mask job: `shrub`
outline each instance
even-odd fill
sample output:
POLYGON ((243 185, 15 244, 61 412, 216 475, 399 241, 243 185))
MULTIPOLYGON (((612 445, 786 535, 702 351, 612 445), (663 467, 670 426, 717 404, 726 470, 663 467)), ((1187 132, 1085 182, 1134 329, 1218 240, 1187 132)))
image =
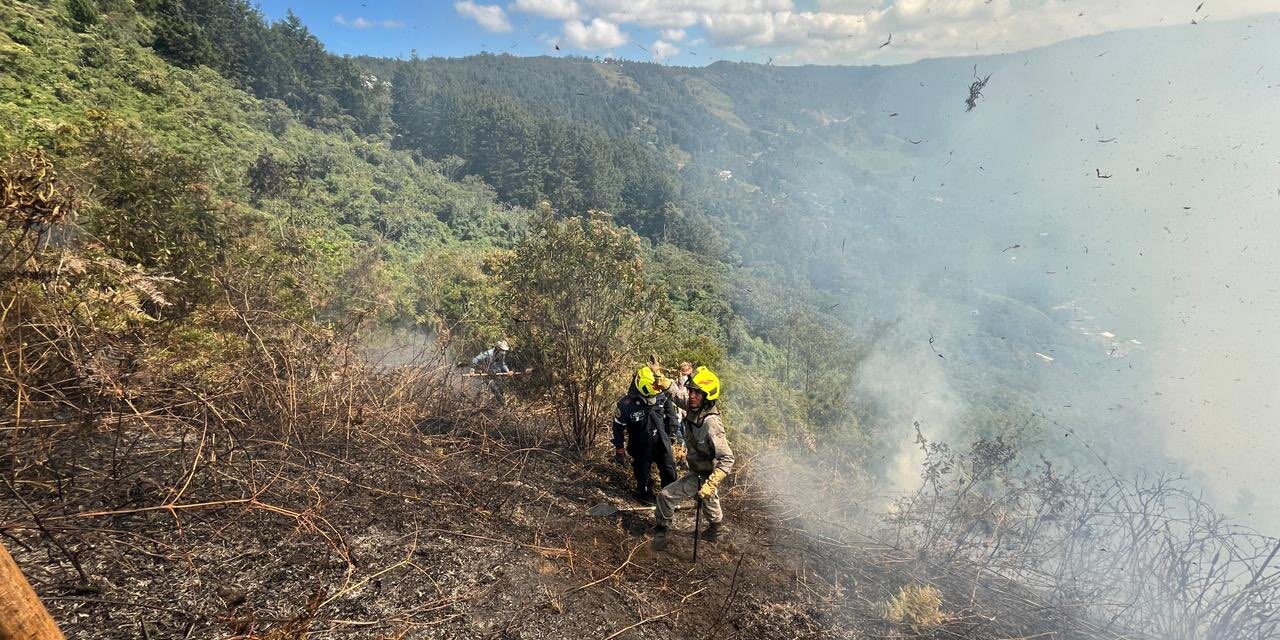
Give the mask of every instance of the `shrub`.
POLYGON ((76 200, 74 189, 60 180, 51 161, 38 151, 30 151, 9 157, 0 168, 0 266, 6 278, 30 270, 29 262, 42 247, 47 245, 56 225, 65 221, 71 216, 76 200))
POLYGON ((71 19, 74 26, 77 31, 84 31, 96 24, 100 21, 100 16, 97 8, 91 0, 68 0, 67 6, 68 14, 71 19))
POLYGON ((95 187, 95 198, 85 210, 84 224, 116 259, 181 280, 189 293, 174 311, 184 313, 211 292, 210 270, 221 254, 229 236, 225 222, 226 212, 215 203, 204 166, 200 161, 165 149, 101 114, 91 114, 93 129, 81 144, 82 154, 87 157, 81 172, 95 187))
POLYGON ((80 199, 55 169, 55 165, 37 150, 11 157, 0 164, 0 351, 7 355, 14 386, 0 390, 0 399, 11 393, 20 414, 23 401, 62 401, 71 396, 98 397, 123 394, 119 373, 127 368, 135 329, 151 321, 153 312, 169 305, 162 290, 171 284, 173 279, 154 276, 103 253, 100 246, 80 241, 71 228, 80 199))
POLYGON ((607 214, 593 212, 587 217, 555 218, 549 205, 543 202, 535 215, 529 235, 515 247, 514 253, 498 267, 499 280, 507 287, 506 307, 514 325, 511 332, 528 364, 533 367, 532 380, 555 396, 566 409, 561 415, 578 450, 585 450, 594 443, 612 398, 607 396, 607 381, 620 378, 627 366, 639 358, 642 337, 655 334, 670 321, 670 309, 660 291, 648 282, 637 235, 614 224, 607 214))

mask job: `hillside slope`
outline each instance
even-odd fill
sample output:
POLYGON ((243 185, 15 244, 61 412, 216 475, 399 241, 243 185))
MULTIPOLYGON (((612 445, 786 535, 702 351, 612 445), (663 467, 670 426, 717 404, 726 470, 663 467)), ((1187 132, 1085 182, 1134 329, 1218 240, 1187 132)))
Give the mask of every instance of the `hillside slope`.
MULTIPOLYGON (((700 71, 487 57, 457 61, 376 62, 373 76, 328 53, 295 18, 271 24, 239 0, 162 0, 134 4, 71 0, 0 5, 0 115, 13 124, 0 130, 0 407, 0 535, 71 637, 290 638, 567 637, 1139 637, 1122 626, 1180 639, 1222 629, 1234 640, 1271 640, 1280 575, 1266 572, 1280 541, 1227 525, 1195 493, 1163 479, 1063 470, 1038 452, 1079 449, 1080 433, 1044 417, 1028 400, 1048 386, 1031 348, 1076 337, 1079 329, 1036 298, 894 255, 915 240, 912 222, 892 222, 874 206, 914 160, 875 123, 836 104, 875 82, 881 69, 771 69, 720 64, 700 71), (627 470, 607 464, 601 432, 634 364, 651 353, 713 365, 726 379, 725 416, 741 463, 725 490, 732 532, 691 563, 690 518, 680 516, 669 553, 648 550, 646 515, 589 518, 594 502, 622 503, 627 470), (498 381, 460 374, 457 362, 512 334, 530 362, 555 363, 498 381), (587 327, 599 340, 581 351, 617 356, 585 382, 541 340, 552 326, 587 327), (593 298, 640 300, 654 311, 636 333, 626 334, 593 298), (841 191, 823 190, 795 169, 801 156, 840 165, 841 191), (788 102, 816 79, 850 80, 836 101, 788 102), (596 401, 574 434, 564 404, 577 383, 596 401), (893 509, 871 493, 877 475, 893 476, 893 509), (834 207, 832 192, 859 202, 847 221, 834 207), (570 282, 522 276, 578 274, 580 265, 600 268, 570 282), (956 426, 956 445, 934 439, 943 426, 956 426), (597 311, 579 325, 564 307, 597 311), (1247 590, 1231 589, 1237 575, 1255 576, 1247 590), (563 322, 528 327, 532 313, 563 322), (599 94, 579 102, 574 83, 599 94), (899 288, 901 270, 923 278, 899 288)), ((1049 351, 1073 369, 1091 349, 1049 351)), ((1102 444, 1129 447, 1122 432, 1102 444)))
MULTIPOLYGON (((158 56, 161 40, 176 57, 175 33, 273 38, 279 64, 324 87, 328 68, 344 74, 295 23, 264 32, 242 22, 181 22, 191 3, 156 3, 169 14, 122 9, 93 13, 94 4, 23 2, 0 6, 0 174, 5 184, 0 256, 0 343, 6 368, 0 398, 5 410, 0 529, 8 546, 69 637, 131 638, 524 636, 591 637, 623 628, 677 604, 724 609, 727 626, 775 599, 776 590, 734 582, 724 565, 694 580, 671 557, 642 556, 617 569, 646 539, 641 521, 587 520, 589 503, 621 494, 621 473, 568 450, 547 407, 518 405, 525 415, 497 412, 456 377, 431 376, 508 328, 488 304, 496 286, 491 269, 520 235, 528 211, 498 203, 490 185, 456 174, 457 165, 391 149, 387 132, 361 136, 347 107, 325 94, 258 96, 207 66, 174 64, 158 56), (393 344, 394 356, 367 358, 390 327, 426 353, 393 344), (628 594, 607 576, 633 579, 638 572, 643 590, 628 594)), ((689 282, 669 288, 683 320, 669 334, 719 329, 714 277, 690 292, 689 282)), ((806 595, 760 615, 775 638, 836 624, 812 621, 835 607, 806 595)), ((742 562, 743 577, 786 576, 795 559, 764 547, 742 562)), ((644 246, 663 259, 652 272, 672 282, 695 259, 674 245, 644 246)), ((743 510, 742 544, 756 546, 775 521, 743 510)), ((670 637, 692 637, 717 621, 702 617, 691 628, 656 619, 670 637)), ((241 4, 209 2, 197 8, 236 16, 241 4)))
MULTIPOLYGON (((800 637, 848 638, 905 634, 909 637, 1010 637, 1051 630, 1062 634, 1071 624, 1027 612, 1025 600, 982 588, 958 571, 917 561, 910 554, 852 536, 816 535, 778 521, 769 498, 751 487, 749 471, 725 495, 732 531, 723 541, 701 544, 697 565, 692 562, 691 519, 680 515, 669 550, 656 554, 647 547, 651 518, 641 513, 593 519, 585 511, 602 500, 621 506, 627 469, 587 460, 546 440, 548 426, 521 414, 467 408, 428 415, 408 431, 381 424, 345 443, 339 441, 292 448, 249 448, 254 460, 214 466, 223 473, 284 473, 243 504, 194 486, 182 502, 198 506, 53 517, 43 525, 69 544, 89 580, 79 583, 61 551, 35 528, 6 525, 11 550, 69 637, 284 638, 701 638, 711 635, 782 640, 800 637), (923 636, 886 619, 883 609, 903 585, 940 584, 946 621, 923 636)), ((149 450, 161 444, 144 438, 131 462, 131 485, 109 487, 95 498, 107 505, 166 482, 149 450)), ((109 438, 70 451, 92 466, 111 449, 109 438)))
MULTIPOLYGON (((536 112, 551 114, 647 145, 679 169, 684 205, 704 211, 727 238, 736 279, 763 272, 783 286, 787 307, 812 306, 826 322, 843 322, 881 362, 905 364, 863 369, 861 377, 906 380, 923 366, 938 384, 913 389, 955 397, 948 411, 917 411, 929 432, 946 440, 999 427, 971 417, 990 406, 1011 407, 1010 416, 1039 414, 1094 438, 1112 464, 1192 473, 1240 516, 1265 527, 1280 505, 1260 506, 1244 476, 1272 475, 1263 457, 1250 455, 1249 474, 1234 472, 1236 457, 1259 433, 1276 442, 1277 405, 1252 401, 1267 394, 1277 353, 1246 346, 1238 336, 1258 336, 1280 307, 1273 285, 1280 263, 1255 248, 1280 241, 1268 220, 1276 202, 1270 159, 1276 144, 1280 17, 1275 16, 1110 33, 1014 54, 928 61, 890 67, 779 67, 721 62, 702 68, 675 68, 639 62, 495 55, 401 62, 361 58, 359 63, 388 75, 405 66, 418 68, 438 83, 505 96, 536 112), (993 77, 971 112, 964 105, 975 73, 993 77), (1223 367, 1268 372, 1242 380, 1223 367), (937 361, 929 346, 944 350, 949 362, 937 361)), ((761 303, 750 285, 733 290, 729 299, 757 334, 786 321, 786 313, 761 303)), ((859 414, 879 440, 911 444, 910 411, 907 417, 859 414)), ((1075 446, 1051 451, 1081 465, 1092 457, 1075 446)), ((883 404, 911 405, 910 393, 878 397, 883 404)))

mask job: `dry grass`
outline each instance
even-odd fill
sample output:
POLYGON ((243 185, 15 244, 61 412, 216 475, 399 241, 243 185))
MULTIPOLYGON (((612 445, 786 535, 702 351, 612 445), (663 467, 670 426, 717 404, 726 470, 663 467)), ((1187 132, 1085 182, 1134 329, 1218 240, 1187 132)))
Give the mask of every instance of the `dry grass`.
POLYGON ((908 625, 914 630, 928 629, 940 626, 946 620, 942 610, 942 593, 933 585, 909 585, 901 588, 897 594, 885 603, 885 618, 901 625, 908 625))

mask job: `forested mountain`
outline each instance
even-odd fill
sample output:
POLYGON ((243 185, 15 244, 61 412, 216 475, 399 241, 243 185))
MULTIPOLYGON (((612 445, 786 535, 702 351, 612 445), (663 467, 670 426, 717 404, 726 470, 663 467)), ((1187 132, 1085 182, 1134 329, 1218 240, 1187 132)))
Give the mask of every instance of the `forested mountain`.
MULTIPOLYGON (((1159 416, 1144 405, 1152 372, 1142 358, 1129 359, 1115 380, 1114 345, 1097 343, 1101 332, 1146 338, 1164 296, 1143 296, 1126 312, 1105 311, 1133 292, 1132 273, 1143 268, 1107 243, 1140 244, 1158 224, 1126 215, 1119 234, 1091 235, 1118 220, 1107 211, 1156 210, 1141 201, 1167 198, 1131 181, 1101 183, 1102 164, 1136 152, 1139 176, 1173 160, 1151 150, 1199 149, 1227 133, 1188 122, 1176 148, 1142 125, 1154 107, 1150 96, 1182 81, 1187 101, 1250 104, 1268 81, 1214 55, 1237 42, 1236 58, 1267 69, 1275 20, 1100 36, 1023 54, 923 62, 894 68, 779 67, 721 62, 700 69, 617 60, 483 55, 460 59, 346 59, 330 55, 294 16, 272 25, 246 5, 218 0, 173 0, 139 4, 136 14, 86 7, 63 18, 92 39, 82 58, 100 65, 139 64, 105 60, 110 37, 123 36, 186 69, 207 66, 260 99, 256 138, 219 132, 223 144, 194 153, 235 195, 262 211, 314 205, 312 185, 343 165, 300 147, 282 148, 291 118, 307 125, 306 136, 364 136, 362 143, 408 167, 424 165, 442 181, 492 189, 495 204, 529 208, 544 200, 566 214, 602 210, 649 241, 676 284, 683 269, 700 264, 716 275, 711 300, 677 284, 670 297, 699 342, 755 381, 786 379, 787 395, 751 394, 746 429, 809 440, 809 431, 856 433, 863 462, 866 443, 910 442, 914 418, 931 413, 935 433, 997 432, 1034 414, 1066 421, 1119 447, 1159 442, 1159 416), (950 401, 897 413, 904 397, 854 391, 869 383, 927 371, 950 401), (979 72, 998 78, 969 112, 967 87, 979 72), (1084 95, 1135 95, 1125 108, 1080 103, 1084 95), (1160 65, 1190 38, 1201 54, 1180 65, 1160 65), (821 394, 797 385, 803 377, 831 379, 821 394), (1074 258, 1088 246, 1108 251, 1106 260, 1074 258), (880 353, 889 371, 869 366, 859 358, 880 353), (1045 128, 1037 143, 1055 150, 1026 149, 1022 142, 1045 128), (1123 403, 1109 396, 1116 386, 1134 389, 1123 403), (1105 201, 1078 197, 1111 186, 1105 201), (251 167, 224 173, 218 162, 251 167)), ((418 179, 370 168, 376 191, 349 182, 307 221, 308 234, 360 229, 365 240, 408 260, 434 228, 467 242, 509 244, 519 212, 500 222, 449 196, 428 201, 441 210, 422 220, 418 179)), ((27 95, 7 107, 70 115, 77 102, 136 111, 128 96, 163 96, 162 80, 130 70, 128 93, 91 86, 66 95, 27 95)), ((31 52, 37 37, 18 19, 9 32, 11 66, 59 73, 31 52)), ((193 132, 153 100, 142 102, 166 135, 191 148, 194 133, 216 119, 200 118, 193 132)), ((20 128, 5 135, 7 150, 50 138, 14 114, 20 128)), ((456 322, 461 310, 397 314, 397 319, 456 322)), ((497 321, 472 337, 476 344, 507 330, 497 321)), ((1250 128, 1267 130, 1269 114, 1258 112, 1250 128)), ((1120 354, 1144 355, 1123 339, 1120 354)), ((402 298, 399 307, 425 306, 402 298)))
MULTIPOLYGON (((892 431, 910 443, 912 421, 925 418, 935 434, 993 433, 1027 417, 1053 433, 1070 424, 1123 464, 1161 468, 1166 445, 1203 472, 1227 461, 1196 458, 1204 443, 1165 442, 1170 421, 1208 436, 1217 421, 1245 424, 1234 447, 1268 422, 1231 391, 1206 394, 1221 409, 1189 413, 1164 395, 1194 395, 1217 382, 1170 383, 1171 366, 1189 373, 1231 346, 1211 337, 1224 322, 1243 332, 1261 329, 1264 273, 1277 273, 1277 262, 1265 256, 1238 265, 1208 258, 1215 279, 1249 287, 1254 295, 1216 299, 1219 308, 1238 308, 1234 323, 1179 302, 1191 292, 1183 265, 1213 254, 1208 242, 1184 244, 1211 228, 1238 223, 1235 242, 1276 234, 1257 217, 1274 195, 1267 189, 1266 150, 1278 122, 1265 105, 1274 99, 1278 20, 1273 17, 1238 23, 1193 25, 1103 35, 1018 54, 929 61, 894 67, 779 67, 721 62, 697 69, 619 60, 482 55, 463 59, 356 60, 382 77, 411 78, 417 116, 404 121, 394 145, 436 156, 469 157, 466 169, 500 182, 518 173, 481 163, 475 142, 456 139, 456 126, 431 127, 433 113, 481 112, 455 101, 446 109, 431 105, 461 93, 479 101, 500 101, 546 123, 566 123, 619 144, 662 175, 662 189, 636 187, 652 205, 623 219, 645 235, 723 258, 733 269, 729 300, 755 333, 766 335, 805 312, 880 357, 862 364, 837 356, 863 374, 860 418, 883 438, 892 431), (683 226, 705 222, 724 245, 693 245, 683 226), (927 407, 909 399, 921 392, 950 394, 951 400, 927 407), (970 85, 987 74, 993 78, 969 109, 970 85), (751 294, 779 284, 786 293, 751 294), (1175 364, 1174 353, 1196 353, 1175 364)), ((500 157, 534 147, 491 124, 481 127, 500 157)), ((1077 446, 1059 450, 1082 463, 1093 456, 1077 446)), ((612 195, 587 196, 588 206, 613 206, 612 195)), ((1223 498, 1243 487, 1219 476, 1223 498)), ((1269 359, 1241 353, 1256 367, 1269 359)))

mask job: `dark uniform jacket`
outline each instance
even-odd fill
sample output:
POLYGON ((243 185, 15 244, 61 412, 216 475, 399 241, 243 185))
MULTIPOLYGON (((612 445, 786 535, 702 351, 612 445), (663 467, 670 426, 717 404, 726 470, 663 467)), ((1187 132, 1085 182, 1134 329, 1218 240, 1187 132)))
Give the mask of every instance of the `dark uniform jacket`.
POLYGON ((669 448, 672 440, 679 428, 679 418, 674 406, 666 393, 659 393, 651 406, 637 392, 630 392, 618 402, 613 423, 612 442, 615 448, 623 448, 626 440, 630 441, 629 451, 633 454, 643 446, 647 448, 654 441, 662 442, 664 446, 669 448))

